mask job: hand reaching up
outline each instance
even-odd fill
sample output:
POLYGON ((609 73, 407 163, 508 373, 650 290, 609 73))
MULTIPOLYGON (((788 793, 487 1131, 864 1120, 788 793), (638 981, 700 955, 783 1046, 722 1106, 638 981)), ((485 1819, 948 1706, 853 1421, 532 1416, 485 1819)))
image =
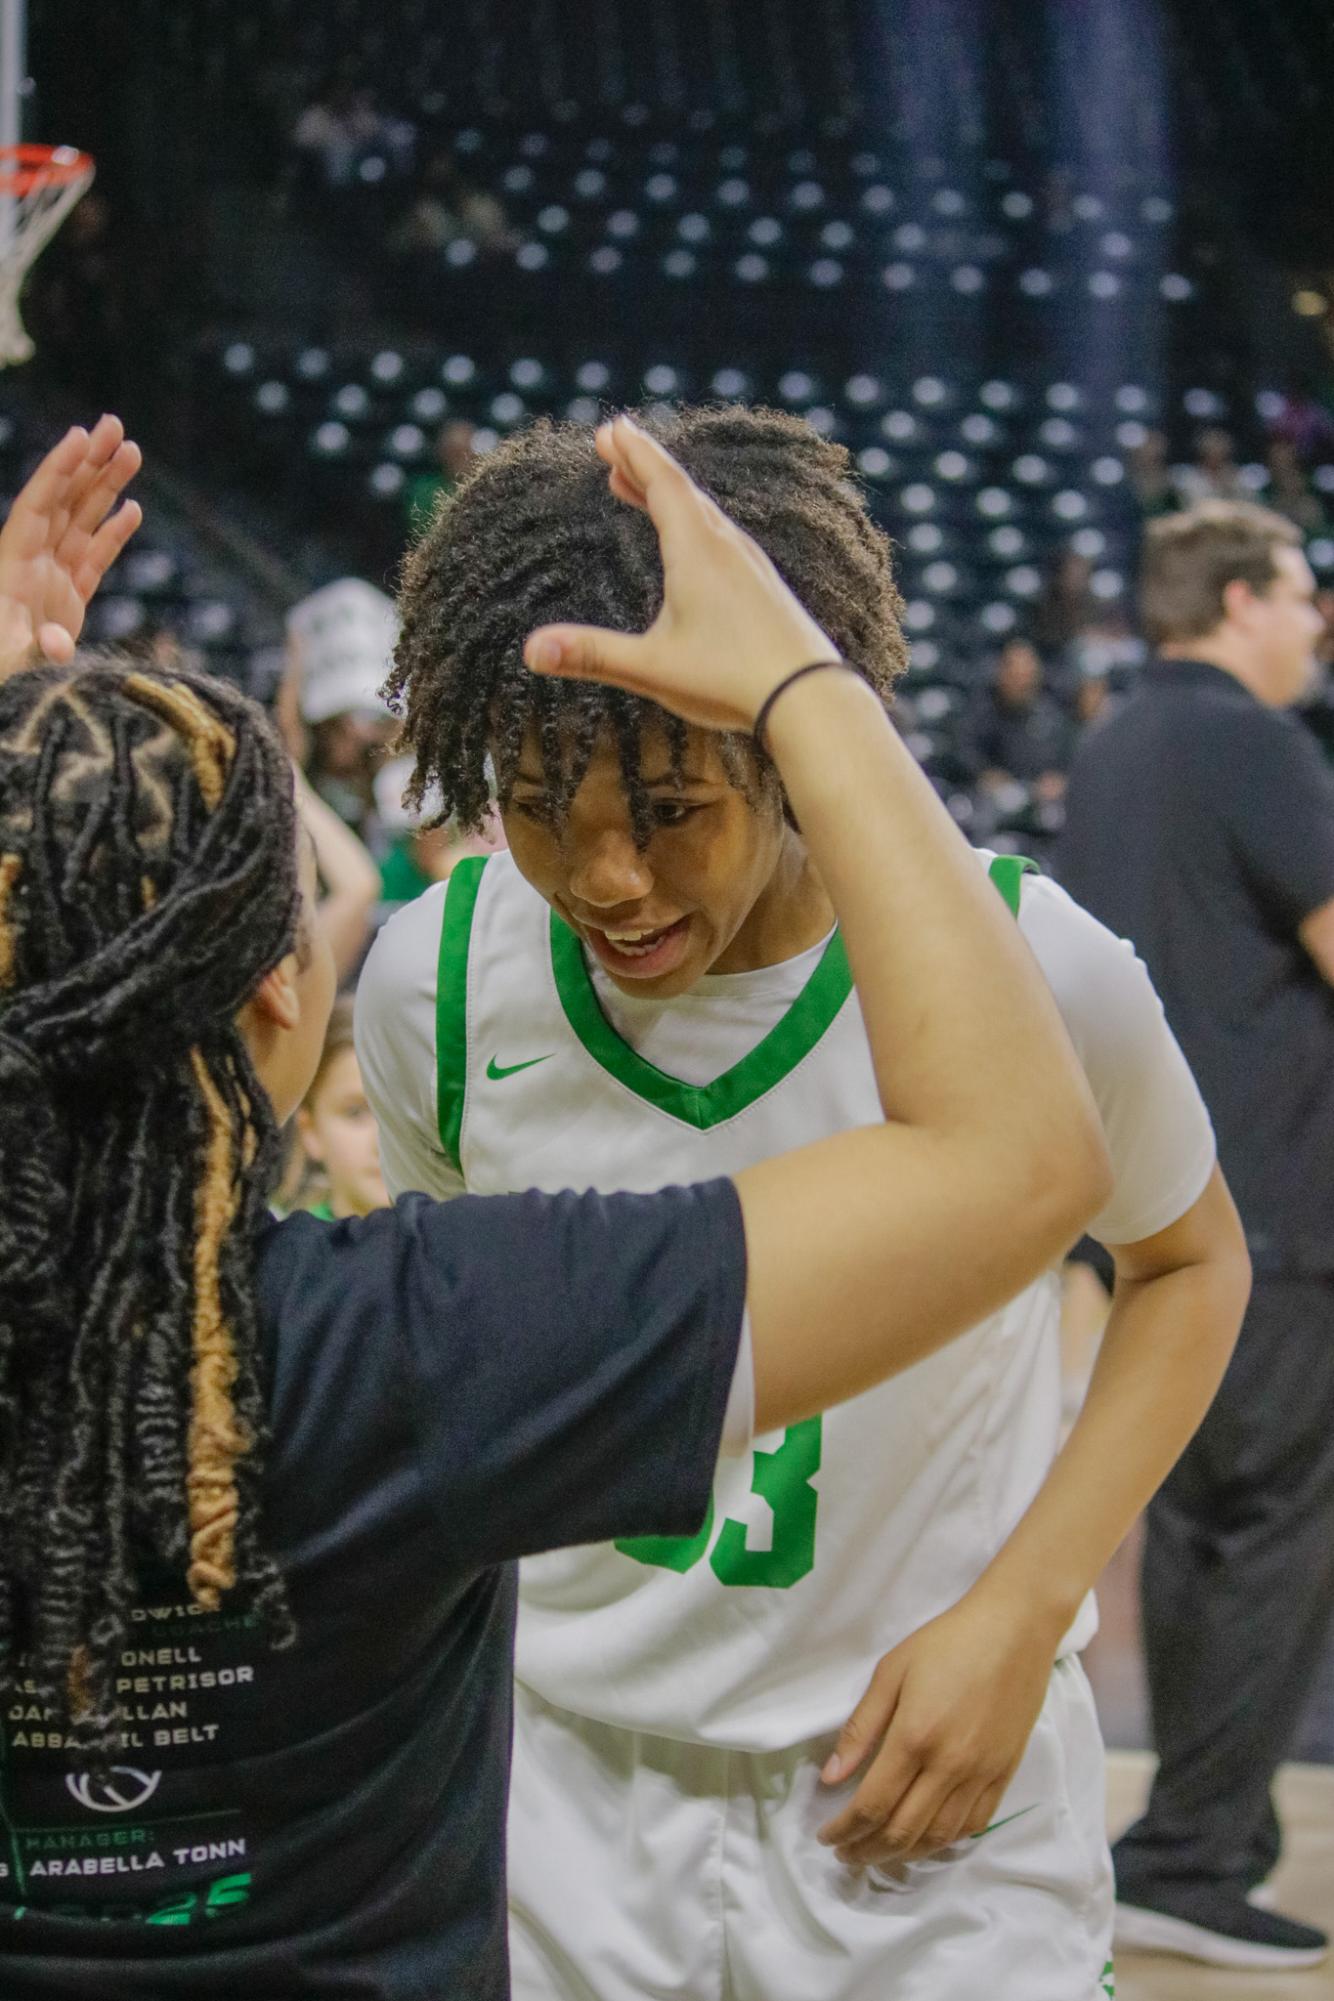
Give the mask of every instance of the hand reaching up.
POLYGON ((598 429, 597 449, 610 468, 610 490, 619 500, 648 514, 658 534, 664 571, 664 603, 649 630, 639 636, 575 625, 545 625, 529 635, 524 658, 533 671, 568 678, 603 681, 653 701, 693 723, 722 730, 749 730, 771 690, 797 667, 836 656, 832 642, 793 595, 761 548, 698 488, 667 450, 625 416, 598 429))
POLYGON ((106 573, 139 526, 143 514, 135 501, 119 501, 124 488, 141 467, 140 448, 125 439, 121 420, 107 414, 89 431, 76 426, 49 452, 15 499, 0 535, 0 679, 42 658, 62 664, 72 659, 88 605, 106 573))

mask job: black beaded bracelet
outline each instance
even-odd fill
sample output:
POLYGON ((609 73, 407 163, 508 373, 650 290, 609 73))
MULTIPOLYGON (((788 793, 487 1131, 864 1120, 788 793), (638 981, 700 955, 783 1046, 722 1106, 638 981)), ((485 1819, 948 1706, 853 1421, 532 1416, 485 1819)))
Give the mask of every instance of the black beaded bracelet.
POLYGON ((855 671, 839 657, 831 657, 801 666, 784 678, 767 696, 758 713, 752 731, 753 739, 761 750, 767 752, 767 747, 764 742, 764 731, 773 706, 784 692, 805 676, 828 669, 839 669, 849 672, 855 671))

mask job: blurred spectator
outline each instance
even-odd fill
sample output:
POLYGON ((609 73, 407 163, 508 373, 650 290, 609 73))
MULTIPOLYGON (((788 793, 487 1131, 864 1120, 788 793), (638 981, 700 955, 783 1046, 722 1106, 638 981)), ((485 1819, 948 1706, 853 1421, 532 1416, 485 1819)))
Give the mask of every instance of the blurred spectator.
POLYGON ((392 720, 378 692, 387 674, 397 634, 397 620, 391 600, 360 579, 344 578, 308 596, 287 613, 288 636, 299 690, 300 715, 308 734, 307 774, 320 797, 373 848, 379 840, 375 814, 375 780, 392 734, 392 720))
POLYGON ((370 941, 374 911, 380 899, 380 872, 366 847, 298 770, 295 776, 298 809, 314 849, 321 888, 320 919, 330 943, 340 986, 351 979, 359 968, 370 941))
POLYGON ((1076 700, 1085 678, 1114 676, 1123 682, 1143 664, 1147 650, 1143 639, 1133 628, 1125 604, 1115 602, 1101 605, 1094 620, 1076 638, 1067 650, 1067 660, 1075 678, 1073 694, 1076 700))
POLYGON ((381 109, 374 90, 339 80, 302 111, 292 131, 292 145, 298 156, 313 165, 322 184, 330 189, 345 188, 353 182, 359 161, 370 151, 380 147, 390 155, 398 173, 409 169, 415 130, 407 121, 391 117, 381 109))
POLYGON ((1141 512, 1147 519, 1171 511, 1180 505, 1169 461, 1167 437, 1161 430, 1148 430, 1142 442, 1127 454, 1126 463, 1129 479, 1141 512))
POLYGON ((1069 715, 1044 691, 1042 662, 1033 644, 1024 638, 1013 637, 1002 648, 990 683, 979 691, 965 723, 965 738, 980 784, 993 790, 1015 783, 1031 787, 1036 797, 1045 802, 1061 797, 1074 742, 1074 729, 1069 715))
POLYGON ((334 188, 350 185, 359 153, 377 137, 378 123, 372 111, 346 81, 333 84, 301 112, 292 131, 292 144, 297 154, 313 165, 324 185, 334 188))
POLYGON ((1179 504, 1187 508, 1205 499, 1231 500, 1245 498, 1246 492, 1235 460, 1232 435, 1224 429, 1216 426, 1202 429, 1196 436, 1194 462, 1175 467, 1173 476, 1179 504))
POLYGON ((493 815, 478 834, 462 833, 452 826, 408 829, 391 847, 381 870, 381 894, 383 902, 397 904, 410 900, 434 884, 447 880, 456 863, 469 857, 484 856, 506 847, 498 815, 493 815))
POLYGON ((1274 436, 1271 440, 1265 457, 1271 479, 1265 502, 1294 523, 1306 538, 1319 533, 1325 525, 1325 514, 1319 498, 1310 485, 1295 446, 1285 437, 1274 436))
POLYGON ((1309 464, 1334 453, 1334 416, 1331 412, 1328 390, 1322 395, 1313 377, 1304 374, 1293 377, 1284 396, 1281 410, 1269 426, 1271 436, 1289 443, 1302 463, 1309 464))
POLYGON ((418 474, 408 481, 404 489, 404 505, 407 529, 414 537, 422 532, 430 520, 440 497, 452 495, 476 458, 474 447, 474 426, 465 419, 452 419, 438 431, 435 446, 438 469, 418 474))
POLYGON ((1034 613, 1033 632, 1035 642, 1049 658, 1065 651, 1078 636, 1101 618, 1102 606, 1091 590, 1092 562, 1069 546, 1056 555, 1034 613))
POLYGON ((1143 573, 1143 623, 1158 653, 1133 697, 1079 753, 1071 776, 1057 874, 1074 897, 1141 953, 1215 1121, 1221 1163, 1247 1231, 1255 1284, 1239 1343, 1209 1414, 1148 1509, 1141 1590, 1157 1771, 1146 1815, 1117 1843, 1118 1935, 1126 1945, 1162 1936, 1161 1918, 1176 1920, 1175 1950, 1224 1966, 1313 1965, 1328 1943, 1321 1932, 1250 1901, 1277 1861, 1282 1843, 1270 1787, 1300 1720, 1334 1609, 1334 833, 1334 777, 1288 709, 1308 685, 1320 620, 1298 530, 1270 509, 1215 500, 1148 526, 1143 573))
POLYGON ((1103 675, 1091 674, 1081 682, 1076 698, 1075 709, 1076 722, 1082 732, 1105 720, 1112 711, 1112 699, 1107 678, 1103 675))
POLYGON ((483 253, 506 251, 515 247, 517 240, 501 198, 466 181, 451 157, 441 154, 428 163, 421 191, 391 235, 389 248, 399 256, 436 256, 459 237, 474 242, 483 253))
POLYGON ((331 1016, 318 1069, 297 1116, 297 1130, 306 1167, 305 1182, 297 1202, 330 1221, 363 1216, 390 1204, 381 1169, 377 1127, 365 1095, 353 1041, 353 1009, 350 997, 337 1001, 331 1016))
POLYGON ((339 709, 330 715, 311 718, 310 749, 306 770, 315 791, 345 825, 369 845, 378 845, 378 827, 374 813, 374 782, 392 734, 392 720, 368 705, 339 709))
POLYGON ((384 904, 398 905, 411 900, 436 883, 446 880, 457 862, 467 857, 489 855, 507 846, 502 823, 494 806, 489 812, 481 831, 463 834, 453 825, 423 826, 435 816, 429 800, 415 816, 405 808, 403 796, 412 773, 413 759, 404 755, 385 765, 376 781, 377 813, 388 843, 381 870, 381 897, 384 904))

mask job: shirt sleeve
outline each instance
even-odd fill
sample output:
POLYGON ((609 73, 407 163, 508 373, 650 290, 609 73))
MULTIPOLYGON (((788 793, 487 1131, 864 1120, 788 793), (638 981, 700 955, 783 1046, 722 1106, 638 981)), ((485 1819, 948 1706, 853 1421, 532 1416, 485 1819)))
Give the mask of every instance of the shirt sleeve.
POLYGON ((1129 943, 1114 936, 1049 879, 1027 877, 1022 894, 1021 928, 1050 985, 1098 1106, 1112 1162, 1114 1183, 1110 1200, 1088 1228, 1095 1240, 1112 1245, 1137 1242, 1177 1222, 1202 1194, 1212 1172, 1217 1150, 1209 1115, 1146 970, 1129 943))
POLYGON ((746 1255, 739 1200, 730 1181, 648 1195, 466 1196, 444 1205, 410 1196, 384 1215, 382 1231, 392 1234, 393 1281, 379 1318, 401 1354, 406 1410, 414 1427, 419 1463, 451 1560, 498 1562, 564 1545, 648 1534, 693 1535, 707 1511, 717 1461, 737 1372, 744 1318, 746 1255))
POLYGON ((392 1197, 414 1190, 443 1199, 464 1192, 463 1179, 440 1145, 436 1113, 436 981, 443 886, 414 900, 382 926, 363 968, 356 992, 354 1030, 357 1055, 365 1090, 379 1129, 382 1171, 392 1197))
POLYGON ((1240 864, 1264 910, 1286 934, 1294 934, 1305 919, 1334 896, 1334 778, 1310 732, 1290 716, 1262 710, 1234 720, 1224 754, 1214 761, 1218 796, 1240 864))

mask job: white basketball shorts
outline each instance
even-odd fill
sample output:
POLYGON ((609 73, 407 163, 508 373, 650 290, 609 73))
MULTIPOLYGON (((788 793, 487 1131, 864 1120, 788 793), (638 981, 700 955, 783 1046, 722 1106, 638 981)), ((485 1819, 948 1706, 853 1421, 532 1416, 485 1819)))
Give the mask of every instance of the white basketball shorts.
POLYGON ((985 1835, 895 1873, 848 1870, 814 1835, 856 1787, 826 1788, 817 1783, 832 1737, 769 1754, 730 1752, 638 1733, 573 1716, 518 1687, 509 1846, 514 2001, 892 2001, 1106 2001, 1111 1994, 1112 1871, 1105 1837, 1103 1748, 1086 1677, 1074 1658, 1060 1662, 1020 1769, 985 1835))

